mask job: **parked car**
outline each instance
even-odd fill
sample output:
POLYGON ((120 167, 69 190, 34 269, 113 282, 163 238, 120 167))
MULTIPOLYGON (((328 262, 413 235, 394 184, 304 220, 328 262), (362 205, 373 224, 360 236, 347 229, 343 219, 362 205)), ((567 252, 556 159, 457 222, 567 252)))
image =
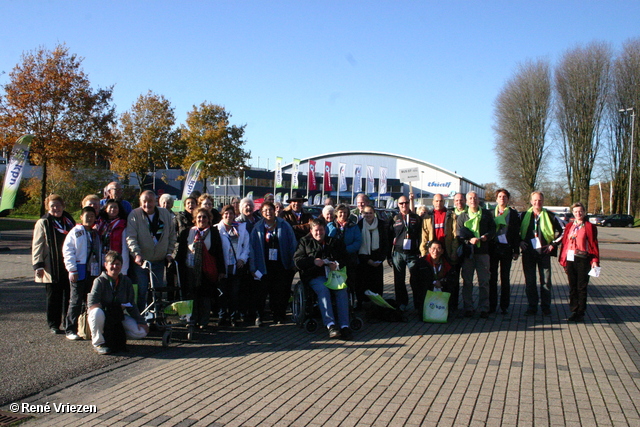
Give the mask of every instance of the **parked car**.
POLYGON ((620 214, 615 214, 607 217, 602 220, 602 226, 611 227, 633 227, 635 221, 634 217, 630 215, 620 214))
POLYGON ((569 222, 570 221, 574 218, 574 215, 572 213, 568 212, 563 212, 555 214, 557 218, 561 220, 565 223, 569 222))
POLYGON ((589 222, 593 224, 598 226, 602 225, 602 222, 605 217, 606 216, 598 214, 594 214, 592 215, 587 215, 587 218, 589 222))

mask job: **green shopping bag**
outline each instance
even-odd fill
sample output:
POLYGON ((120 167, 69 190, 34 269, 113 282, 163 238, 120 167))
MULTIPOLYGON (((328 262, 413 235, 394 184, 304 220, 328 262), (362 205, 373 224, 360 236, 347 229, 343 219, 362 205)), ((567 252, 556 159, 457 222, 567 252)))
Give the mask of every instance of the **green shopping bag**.
POLYGON ((334 290, 341 290, 347 288, 347 282, 346 284, 347 276, 346 267, 341 268, 343 269, 338 270, 330 271, 327 280, 324 284, 327 288, 334 290))
POLYGON ((424 301, 423 316, 423 321, 433 323, 447 323, 448 313, 448 304, 451 294, 447 292, 428 291, 424 301))
POLYGON ((180 316, 191 315, 193 310, 193 300, 187 300, 183 301, 178 301, 173 303, 165 308, 164 312, 165 314, 174 315, 176 314, 180 316))

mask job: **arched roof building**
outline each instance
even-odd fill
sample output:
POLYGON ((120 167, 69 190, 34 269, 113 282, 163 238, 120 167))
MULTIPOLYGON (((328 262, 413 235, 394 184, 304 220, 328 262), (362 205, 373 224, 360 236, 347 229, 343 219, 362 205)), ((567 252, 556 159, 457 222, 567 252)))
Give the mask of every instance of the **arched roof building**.
MULTIPOLYGON (((409 183, 401 180, 401 170, 417 170, 418 179, 412 182, 413 191, 417 198, 431 199, 435 193, 442 193, 448 198, 452 198, 458 192, 466 193, 473 190, 478 193, 480 200, 485 198, 484 188, 478 184, 460 175, 425 161, 397 154, 367 151, 346 151, 340 152, 328 153, 301 159, 299 166, 299 173, 305 177, 299 180, 304 183, 309 171, 310 161, 316 161, 316 176, 321 178, 325 169, 325 164, 330 162, 332 182, 334 189, 338 188, 341 166, 343 168, 348 187, 347 193, 351 193, 353 189, 353 181, 358 165, 361 169, 363 192, 372 193, 377 197, 381 174, 384 174, 386 168, 386 177, 389 182, 400 183, 402 187, 389 192, 387 196, 397 197, 398 190, 406 196, 409 192, 409 183), (375 192, 367 191, 368 171, 373 173, 374 186, 375 192)), ((291 174, 294 163, 283 164, 283 174, 291 174)), ((380 194, 381 198, 385 199, 385 194, 380 194)), ((416 173, 410 173, 415 177, 416 173)), ((388 189, 392 188, 388 185, 388 189)))

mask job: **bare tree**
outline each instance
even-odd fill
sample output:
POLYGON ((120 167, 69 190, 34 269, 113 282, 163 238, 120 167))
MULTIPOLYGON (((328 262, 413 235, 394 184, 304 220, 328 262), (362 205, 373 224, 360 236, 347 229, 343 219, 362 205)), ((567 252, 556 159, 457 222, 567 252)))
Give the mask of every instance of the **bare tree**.
POLYGON ((604 125, 605 110, 611 85, 610 72, 612 60, 612 50, 608 44, 600 42, 593 42, 585 47, 579 46, 567 51, 562 57, 555 71, 555 84, 557 96, 557 107, 556 114, 558 127, 562 140, 562 154, 571 201, 582 201, 588 204, 589 196, 589 186, 593 168, 598 152, 604 125))
POLYGON ((627 205, 629 185, 631 136, 631 122, 632 118, 630 112, 621 113, 619 110, 634 108, 636 116, 633 146, 634 159, 632 161, 631 170, 634 174, 631 201, 632 199, 632 211, 637 212, 637 201, 640 197, 638 185, 638 153, 640 149, 638 134, 638 107, 640 107, 640 38, 628 40, 623 46, 622 52, 614 62, 612 71, 613 77, 613 89, 608 111, 610 127, 609 140, 607 144, 610 176, 613 187, 612 212, 625 212, 627 205))
POLYGON ((503 182, 522 196, 527 196, 538 187, 542 163, 546 152, 546 136, 549 126, 549 117, 551 109, 551 77, 549 61, 543 60, 536 61, 528 61, 520 65, 515 76, 506 83, 495 102, 495 113, 496 123, 494 127, 497 137, 494 149, 499 159, 498 169, 503 182))

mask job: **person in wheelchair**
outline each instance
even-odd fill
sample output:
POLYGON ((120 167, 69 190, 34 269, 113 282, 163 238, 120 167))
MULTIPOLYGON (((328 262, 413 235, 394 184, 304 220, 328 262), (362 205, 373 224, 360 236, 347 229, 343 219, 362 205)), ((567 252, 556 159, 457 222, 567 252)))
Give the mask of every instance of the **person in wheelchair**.
POLYGON ((334 271, 345 265, 348 259, 348 255, 344 243, 340 240, 326 235, 324 219, 317 218, 310 221, 310 232, 300 239, 294 257, 295 265, 300 271, 302 282, 310 286, 317 295, 319 308, 322 316, 323 324, 327 327, 330 338, 341 338, 346 341, 352 339, 352 333, 349 327, 349 302, 347 289, 331 290, 325 285, 329 271, 334 271), (331 293, 336 297, 337 319, 334 313, 331 301, 331 293))

